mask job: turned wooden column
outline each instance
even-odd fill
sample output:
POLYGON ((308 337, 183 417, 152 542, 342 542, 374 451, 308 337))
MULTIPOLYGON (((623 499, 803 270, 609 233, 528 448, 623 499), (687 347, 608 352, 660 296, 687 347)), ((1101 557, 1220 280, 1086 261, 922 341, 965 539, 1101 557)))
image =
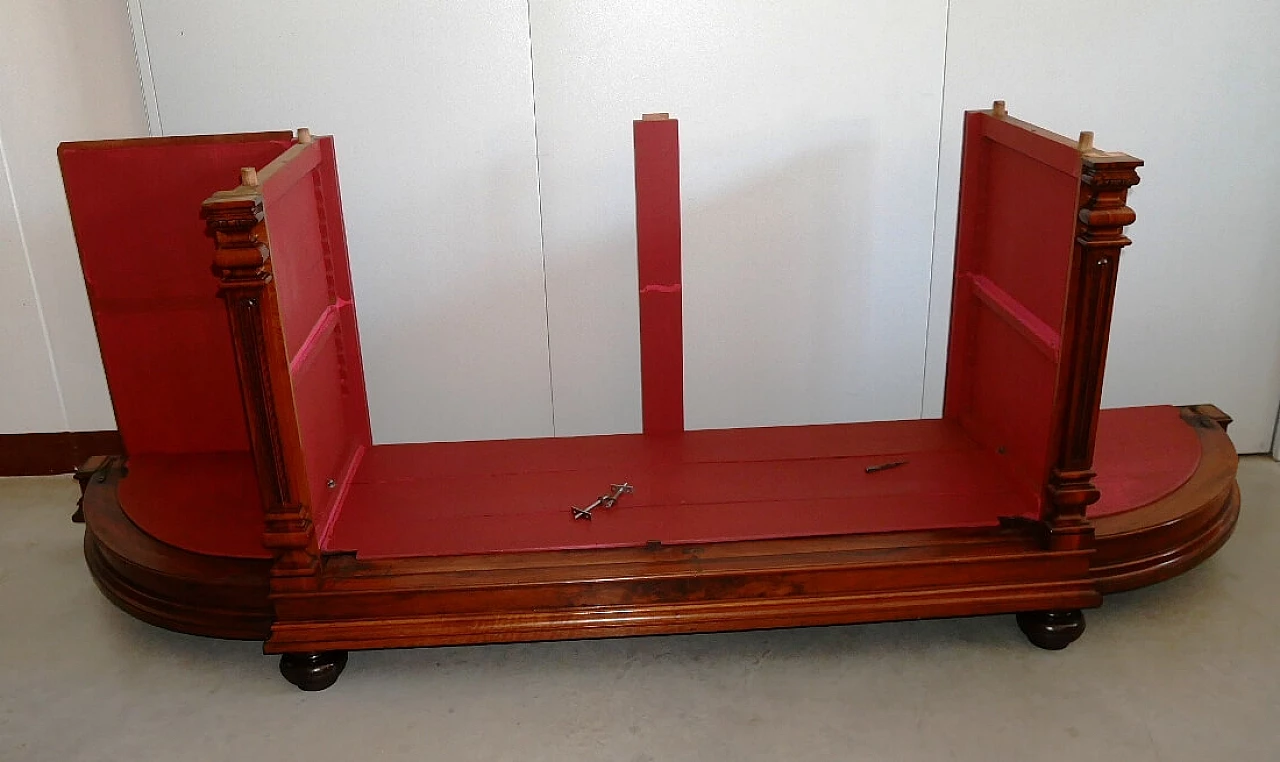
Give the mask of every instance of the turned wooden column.
POLYGON ((219 296, 225 300, 252 454, 255 464, 265 516, 264 546, 273 551, 272 590, 278 592, 314 589, 319 563, 318 546, 309 513, 309 496, 283 333, 278 314, 262 200, 253 174, 246 173, 247 182, 235 190, 216 193, 204 203, 203 216, 216 247, 213 269, 219 280, 219 296))
POLYGON ((1097 152, 1092 149, 1092 136, 1087 133, 1081 138, 1082 166, 1079 207, 1064 325, 1061 379, 1058 394, 1058 454, 1049 478, 1046 520, 1050 530, 1050 546, 1057 550, 1091 546, 1094 531, 1086 517, 1086 508, 1099 500, 1092 464, 1120 252, 1132 242, 1123 233, 1124 227, 1135 220, 1135 212, 1126 205, 1128 189, 1140 181, 1136 170, 1143 162, 1129 155, 1097 152))

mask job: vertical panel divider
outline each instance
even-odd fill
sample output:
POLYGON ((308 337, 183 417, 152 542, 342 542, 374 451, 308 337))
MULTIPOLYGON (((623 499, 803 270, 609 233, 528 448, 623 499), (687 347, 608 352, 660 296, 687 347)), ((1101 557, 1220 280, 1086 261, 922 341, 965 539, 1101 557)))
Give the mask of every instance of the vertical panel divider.
POLYGON ((647 434, 677 433, 684 431, 684 384, 683 361, 681 237, 678 131, 678 121, 665 114, 649 114, 634 123, 637 250, 638 263, 643 431, 647 434))

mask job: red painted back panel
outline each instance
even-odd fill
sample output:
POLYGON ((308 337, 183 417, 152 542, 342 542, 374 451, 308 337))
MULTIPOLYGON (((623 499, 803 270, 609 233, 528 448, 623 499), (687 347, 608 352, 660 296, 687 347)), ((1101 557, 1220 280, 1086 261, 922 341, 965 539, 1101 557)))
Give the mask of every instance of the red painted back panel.
POLYGON ((1079 189, 1080 163, 1078 151, 1066 140, 1021 123, 973 111, 966 118, 946 399, 943 416, 958 421, 987 451, 997 453, 1012 479, 1023 488, 1026 500, 1039 510, 1051 461, 1056 457, 1055 397, 1061 365, 1060 350, 1079 189), (990 292, 984 300, 975 292, 975 279, 990 292))
POLYGON ((264 166, 290 145, 288 132, 250 135, 174 138, 65 144, 58 148, 66 193, 119 430, 129 454, 247 450, 248 443, 225 310, 216 293, 216 281, 211 272, 213 247, 200 216, 201 204, 212 190, 236 185, 240 166, 264 166))
POLYGON ((290 357, 295 356, 324 312, 335 300, 327 269, 313 177, 308 174, 298 182, 276 194, 266 191, 264 202, 271 242, 272 265, 287 347, 290 357))
POLYGON ((322 136, 306 147, 299 146, 288 162, 263 180, 264 207, 270 238, 276 295, 290 360, 293 397, 303 448, 311 512, 322 546, 349 490, 349 482, 365 448, 371 444, 367 406, 359 348, 332 138, 322 136))

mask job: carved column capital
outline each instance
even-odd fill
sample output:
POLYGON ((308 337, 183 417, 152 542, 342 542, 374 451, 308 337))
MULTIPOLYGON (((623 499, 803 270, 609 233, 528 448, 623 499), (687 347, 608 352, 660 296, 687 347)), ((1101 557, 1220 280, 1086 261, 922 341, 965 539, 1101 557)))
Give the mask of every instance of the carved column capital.
POLYGON ((1136 170, 1142 164, 1141 160, 1122 154, 1092 155, 1082 155, 1081 200, 1078 215, 1077 242, 1087 250, 1111 249, 1118 253, 1120 249, 1130 244, 1131 240, 1123 234, 1124 227, 1136 221, 1136 212, 1126 205, 1128 189, 1141 182, 1136 170))
POLYGON ((204 203, 202 213, 208 233, 214 240, 216 250, 212 267, 223 289, 241 287, 260 288, 271 276, 269 266, 269 250, 265 235, 263 202, 260 196, 223 196, 216 194, 204 203))

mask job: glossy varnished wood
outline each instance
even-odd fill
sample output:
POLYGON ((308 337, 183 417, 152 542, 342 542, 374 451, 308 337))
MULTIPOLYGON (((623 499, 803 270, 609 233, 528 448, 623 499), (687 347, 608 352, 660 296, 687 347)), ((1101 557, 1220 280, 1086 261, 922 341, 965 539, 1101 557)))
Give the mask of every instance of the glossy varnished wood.
POLYGON ((85 482, 86 556, 99 587, 118 605, 143 620, 174 630, 221 637, 262 638, 271 630, 268 652, 303 653, 350 649, 733 630, 1000 613, 1070 610, 1097 605, 1103 593, 1135 588, 1173 577, 1209 557, 1229 536, 1239 512, 1235 451, 1211 408, 1194 407, 1183 413, 1204 448, 1200 466, 1182 488, 1150 505, 1096 521, 1097 551, 1054 552, 1043 548, 1034 527, 906 533, 680 546, 364 561, 347 554, 323 557, 316 592, 276 594, 277 618, 267 602, 269 562, 205 557, 176 550, 140 532, 119 509, 116 487, 123 471, 119 460, 106 461, 85 482))
POLYGON ((1114 515, 1093 519, 1096 551, 1090 565, 1098 590, 1104 594, 1139 588, 1177 576, 1208 558, 1228 540, 1236 525, 1240 509, 1240 493, 1236 478, 1238 460, 1236 452, 1225 430, 1231 420, 1213 405, 1183 407, 1183 419, 1194 429, 1201 444, 1202 456, 1198 469, 1178 491, 1149 505, 1114 515))
POLYGON ((631 549, 577 551, 364 562, 348 556, 327 558, 319 592, 276 596, 277 621, 266 647, 269 652, 595 637, 767 628, 1094 606, 1101 600, 1087 579, 1088 553, 1043 551, 1036 540, 1017 531, 990 530, 910 533, 631 549))
POLYGON ((269 562, 194 554, 165 544, 141 531, 125 514, 119 503, 117 487, 125 471, 121 458, 101 459, 94 471, 86 474, 82 507, 85 529, 84 550, 88 567, 100 590, 116 605, 136 617, 151 624, 184 633, 234 639, 265 639, 273 617, 268 598, 269 562))

